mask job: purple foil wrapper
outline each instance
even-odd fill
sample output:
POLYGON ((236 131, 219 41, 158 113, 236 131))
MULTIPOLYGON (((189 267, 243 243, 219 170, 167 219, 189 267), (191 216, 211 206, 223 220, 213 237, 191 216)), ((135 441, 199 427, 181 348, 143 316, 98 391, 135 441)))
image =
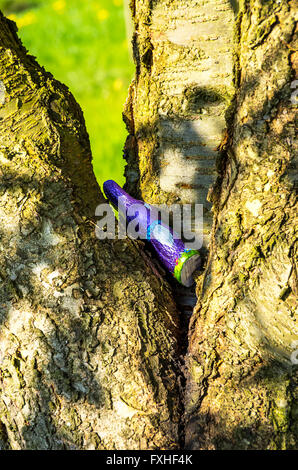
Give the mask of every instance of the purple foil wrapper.
POLYGON ((193 271, 199 267, 200 261, 200 257, 198 251, 186 249, 185 244, 172 229, 158 218, 158 212, 154 207, 132 197, 123 190, 114 180, 109 180, 104 183, 103 188, 106 196, 112 204, 119 212, 119 218, 122 214, 128 223, 138 216, 140 238, 145 238, 152 244, 160 261, 177 280, 185 285, 189 286, 193 283, 192 276, 193 271), (135 204, 142 206, 142 210, 138 211, 133 211, 133 215, 128 215, 127 212, 135 204))

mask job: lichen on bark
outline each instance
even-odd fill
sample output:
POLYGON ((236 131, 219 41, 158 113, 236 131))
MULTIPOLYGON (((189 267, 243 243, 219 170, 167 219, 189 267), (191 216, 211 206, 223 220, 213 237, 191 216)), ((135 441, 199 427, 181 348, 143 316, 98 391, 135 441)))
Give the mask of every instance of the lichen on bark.
POLYGON ((297 73, 293 64, 295 21, 294 2, 247 2, 242 2, 239 21, 239 89, 228 155, 221 177, 220 192, 215 200, 215 214, 209 258, 201 289, 199 302, 192 320, 188 361, 189 372, 186 396, 186 446, 193 449, 201 448, 284 449, 297 446, 297 373, 290 356, 298 336, 295 307, 297 298, 297 278, 295 233, 297 210, 295 191, 297 166, 294 137, 296 109, 291 100, 291 84, 297 73))
POLYGON ((131 4, 135 25, 134 48, 136 74, 123 115, 129 131, 125 153, 128 160, 127 189, 151 202, 186 202, 187 180, 171 189, 163 186, 168 177, 161 162, 166 153, 170 166, 186 147, 185 157, 197 158, 200 163, 192 176, 203 179, 203 187, 191 187, 197 202, 209 203, 206 212, 209 256, 204 274, 198 278, 197 291, 199 299, 190 326, 184 379, 179 359, 179 320, 171 289, 160 276, 155 276, 134 242, 120 240, 99 242, 94 235, 94 209, 103 199, 93 175, 89 142, 81 111, 66 87, 56 82, 25 52, 16 36, 13 24, 0 16, 0 76, 7 94, 0 108, 0 158, 1 162, 0 207, 0 447, 18 449, 170 449, 184 446, 189 449, 291 449, 297 445, 297 376, 291 357, 297 336, 295 310, 297 279, 295 234, 297 206, 295 197, 296 171, 294 128, 296 109, 291 99, 297 71, 297 46, 294 42, 295 2, 252 0, 235 1, 193 0, 133 0, 131 4), (198 137, 198 129, 209 131, 216 127, 209 144, 198 137), (207 43, 218 40, 221 48, 208 50, 207 43), (225 73, 213 71, 216 57, 225 73), (183 405, 181 383, 187 379, 183 405), (191 138, 185 146, 185 134, 191 138))
POLYGON ((293 448, 297 443, 296 371, 291 359, 298 335, 295 306, 297 299, 297 278, 295 232, 297 208, 295 192, 297 173, 295 155, 294 124, 296 109, 291 100, 297 65, 297 47, 294 42, 295 24, 295 2, 279 1, 190 1, 145 0, 132 2, 135 31, 133 46, 136 65, 136 77, 131 87, 124 114, 130 135, 126 145, 127 169, 127 188, 151 202, 199 202, 205 205, 205 246, 210 250, 204 274, 197 277, 197 293, 199 300, 190 324, 188 352, 186 356, 185 427, 185 446, 189 449, 274 449, 293 448), (197 168, 189 167, 189 159, 197 159, 197 168), (201 141, 205 131, 213 142, 201 141), (212 132, 212 122, 216 124, 217 133, 212 132))
POLYGON ((136 75, 131 87, 124 114, 129 133, 125 153, 128 164, 126 168, 126 189, 151 203, 173 203, 204 204, 204 246, 208 245, 212 222, 211 205, 207 198, 208 191, 217 178, 216 161, 222 152, 219 148, 227 126, 227 119, 235 91, 233 58, 234 54, 234 24, 235 12, 229 0, 190 0, 165 0, 151 1, 133 1, 132 8, 135 29, 133 43, 133 47, 136 66, 136 75))
POLYGON ((96 240, 94 228, 96 206, 104 200, 93 174, 89 141, 81 110, 67 88, 59 83, 29 56, 17 37, 15 24, 0 14, 0 78, 6 89, 5 99, 0 108, 0 355, 0 449, 137 449, 176 448, 179 442, 180 391, 178 353, 179 319, 169 286, 161 277, 157 278, 135 244, 127 240, 96 240))

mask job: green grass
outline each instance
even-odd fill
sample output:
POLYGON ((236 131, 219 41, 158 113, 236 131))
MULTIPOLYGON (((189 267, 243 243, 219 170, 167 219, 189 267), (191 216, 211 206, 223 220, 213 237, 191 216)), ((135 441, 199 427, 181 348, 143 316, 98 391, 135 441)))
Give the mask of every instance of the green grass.
POLYGON ((0 7, 4 13, 17 22, 20 37, 28 50, 54 77, 68 86, 83 109, 87 127, 90 136, 95 174, 100 184, 107 179, 114 179, 122 185, 124 181, 123 172, 125 163, 122 157, 122 151, 127 133, 122 120, 122 110, 127 94, 127 90, 133 74, 133 65, 130 57, 126 35, 123 2, 119 0, 0 0, 0 7))

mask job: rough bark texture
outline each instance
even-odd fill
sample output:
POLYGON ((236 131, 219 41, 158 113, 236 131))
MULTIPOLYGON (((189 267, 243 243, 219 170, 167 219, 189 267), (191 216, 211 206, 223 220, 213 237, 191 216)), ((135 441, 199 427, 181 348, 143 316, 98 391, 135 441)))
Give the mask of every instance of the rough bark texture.
POLYGON ((127 240, 101 242, 94 237, 94 209, 103 199, 92 173, 89 143, 81 111, 67 89, 52 78, 26 54, 16 36, 13 24, 0 16, 0 195, 0 440, 2 449, 92 449, 171 449, 184 444, 189 449, 243 448, 247 449, 294 448, 297 441, 297 413, 295 377, 291 356, 293 343, 298 337, 294 307, 297 285, 295 226, 294 105, 291 100, 297 56, 294 40, 294 2, 265 0, 242 1, 238 15, 236 2, 221 0, 136 0, 131 2, 135 25, 134 48, 137 69, 124 114, 130 134, 126 144, 127 188, 150 202, 199 202, 205 205, 205 236, 209 255, 204 275, 197 280, 199 301, 191 322, 187 359, 184 421, 181 421, 180 385, 181 373, 178 362, 178 317, 169 286, 153 271, 136 246, 127 240))
POLYGON ((128 191, 135 192, 137 182, 139 192, 146 201, 153 203, 204 203, 204 243, 208 244, 212 222, 211 205, 207 200, 207 192, 216 179, 216 160, 221 152, 220 147, 227 126, 226 120, 234 93, 233 46, 234 22, 234 11, 229 0, 157 0, 139 0, 131 2, 135 27, 134 42, 134 53, 136 61, 136 78, 130 89, 130 93, 124 114, 130 134, 126 147, 126 157, 128 161, 126 172, 128 191))
POLYGON ((188 449, 240 448, 244 449, 293 448, 297 443, 297 413, 295 375, 291 354, 298 338, 295 305, 297 294, 297 279, 295 233, 297 207, 295 196, 294 117, 296 108, 291 99, 297 64, 297 47, 294 43, 294 14, 297 3, 284 0, 278 2, 261 0, 243 2, 190 0, 137 0, 131 2, 135 25, 134 52, 136 63, 136 78, 131 87, 124 114, 130 134, 126 145, 127 171, 127 188, 151 202, 199 202, 205 205, 205 246, 210 248, 205 274, 198 279, 197 292, 199 299, 190 327, 187 359, 185 405, 185 444, 188 449), (209 204, 213 202, 213 219, 209 204))
POLYGON ((298 335, 295 308, 297 304, 297 275, 295 233, 297 226, 297 201, 295 195, 295 181, 297 184, 297 149, 295 145, 294 122, 296 107, 291 101, 292 90, 291 85, 297 73, 297 47, 294 43, 295 26, 294 22, 295 2, 258 1, 243 1, 238 21, 239 35, 239 88, 235 115, 227 157, 219 183, 220 195, 214 194, 215 216, 210 254, 198 305, 194 314, 190 331, 186 404, 186 447, 191 449, 204 448, 280 449, 293 448, 297 445, 297 369, 290 360, 298 335))
POLYGON ((0 449, 135 449, 174 448, 178 446, 180 373, 177 361, 178 334, 179 328, 177 311, 167 284, 153 272, 136 245, 127 240, 99 241, 94 237, 94 209, 103 199, 92 172, 90 148, 81 110, 65 86, 58 83, 27 54, 16 35, 14 24, 0 14, 0 75, 2 92, 0 111, 0 414, 0 449))

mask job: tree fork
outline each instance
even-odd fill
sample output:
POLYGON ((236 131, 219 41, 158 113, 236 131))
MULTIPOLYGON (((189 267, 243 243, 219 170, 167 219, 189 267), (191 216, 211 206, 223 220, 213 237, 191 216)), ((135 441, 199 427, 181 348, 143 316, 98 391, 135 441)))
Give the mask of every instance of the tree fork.
MULTIPOLYGON (((0 78, 6 87, 7 99, 0 108, 1 164, 1 217, 0 300, 1 324, 0 360, 1 376, 0 432, 1 448, 69 448, 126 449, 177 448, 185 440, 186 449, 257 448, 294 448, 297 438, 296 379, 291 361, 292 343, 296 338, 294 311, 297 280, 294 238, 295 203, 294 196, 295 170, 292 153, 294 108, 291 98, 297 47, 294 43, 294 2, 247 2, 242 2, 237 24, 239 46, 237 64, 237 99, 233 124, 229 126, 228 154, 212 193, 215 213, 213 217, 209 207, 207 233, 212 228, 207 267, 198 291, 199 301, 190 325, 186 375, 185 416, 181 422, 180 373, 178 361, 178 316, 168 284, 153 275, 131 241, 98 242, 88 221, 93 219, 96 205, 103 199, 93 176, 89 143, 81 112, 66 88, 59 84, 26 54, 15 34, 12 23, 0 16, 0 78)), ((138 19, 135 46, 137 76, 124 116, 131 130, 127 145, 128 185, 152 202, 170 202, 188 188, 179 186, 172 192, 161 188, 157 170, 162 156, 157 144, 158 126, 155 115, 159 84, 153 72, 158 65, 159 39, 165 48, 171 47, 167 41, 178 34, 174 26, 165 40, 162 34, 162 9, 175 2, 146 0, 132 3, 138 19), (145 159, 148 148, 150 157, 147 165, 145 159), (145 102, 150 95, 154 102, 145 102)), ((203 113, 208 98, 207 114, 224 94, 222 105, 229 107, 234 91, 202 94, 202 83, 193 83, 196 99, 170 101, 172 135, 181 119, 185 131, 185 113, 203 113)), ((169 145, 171 156, 182 150, 176 137, 169 145)), ((199 52, 187 63, 191 68, 205 58, 199 52)), ((185 55, 185 43, 176 45, 178 59, 185 55)), ((205 195, 217 177, 214 173, 211 181, 204 185, 205 195)), ((190 2, 200 16, 201 1, 190 2)), ((162 112, 168 112, 169 99, 167 95, 162 112)), ((207 161, 216 155, 205 155, 207 161)))

